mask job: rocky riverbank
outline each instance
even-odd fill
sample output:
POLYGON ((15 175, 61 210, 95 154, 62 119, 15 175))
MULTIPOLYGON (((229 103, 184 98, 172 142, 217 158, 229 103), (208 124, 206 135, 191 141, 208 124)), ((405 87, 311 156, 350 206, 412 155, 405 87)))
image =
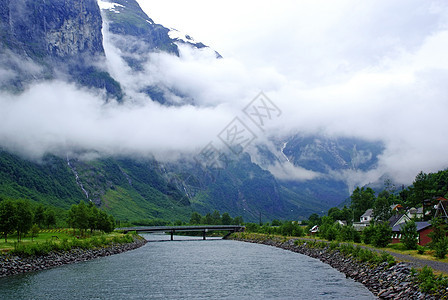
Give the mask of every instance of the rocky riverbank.
POLYGON ((411 273, 411 267, 405 263, 399 263, 392 266, 385 262, 375 266, 368 263, 362 263, 351 257, 346 257, 337 250, 330 250, 330 247, 320 248, 309 247, 307 243, 299 244, 294 243, 293 238, 287 241, 283 241, 279 239, 251 239, 235 237, 230 237, 233 239, 248 242, 264 244, 280 248, 302 254, 318 259, 343 273, 348 277, 353 279, 361 283, 365 286, 376 296, 381 299, 440 299, 438 297, 424 293, 420 290, 418 285, 415 281, 415 277, 411 273))
POLYGON ((0 277, 15 275, 52 268, 63 265, 91 260, 96 258, 108 256, 121 253, 141 247, 148 242, 144 239, 134 239, 134 242, 123 244, 114 244, 110 246, 102 248, 90 249, 86 250, 77 248, 66 252, 52 252, 46 255, 31 257, 25 257, 13 256, 8 254, 4 255, 0 255, 0 277))

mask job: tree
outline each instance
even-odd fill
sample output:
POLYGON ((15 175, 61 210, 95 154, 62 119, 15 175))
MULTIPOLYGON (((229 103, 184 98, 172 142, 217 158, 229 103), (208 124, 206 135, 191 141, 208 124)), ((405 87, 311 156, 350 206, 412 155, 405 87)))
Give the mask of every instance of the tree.
POLYGON ((423 204, 423 209, 424 207, 424 200, 431 198, 431 196, 429 192, 430 188, 429 187, 429 175, 421 171, 416 177, 413 183, 413 187, 412 189, 413 193, 411 198, 410 200, 413 207, 417 206, 421 204, 423 204))
POLYGON ((366 188, 362 187, 362 188, 357 187, 353 192, 351 196, 350 195, 351 201, 351 206, 350 206, 353 210, 354 216, 354 220, 359 220, 360 217, 367 209, 372 208, 375 200, 375 192, 370 187, 366 188))
POLYGON ((388 224, 386 223, 381 223, 379 224, 374 226, 374 234, 372 238, 372 242, 375 247, 385 247, 390 243, 392 234, 392 230, 388 224))
POLYGON ((238 216, 234 218, 232 224, 233 225, 240 225, 244 223, 243 217, 242 216, 238 216))
POLYGON ((418 241, 418 234, 416 225, 414 220, 407 221, 400 231, 402 237, 401 240, 405 246, 407 250, 413 250, 417 249, 418 241))
POLYGON ((320 225, 321 223, 321 219, 318 214, 314 213, 309 216, 308 221, 309 225, 313 226, 316 225, 320 225))
POLYGON ((211 224, 214 225, 220 225, 221 223, 221 215, 219 211, 215 210, 214 211, 211 216, 212 222, 211 224))
POLYGON ((24 235, 31 229, 33 221, 33 216, 32 211, 30 207, 29 201, 25 200, 19 200, 15 202, 16 210, 15 208, 16 214, 16 223, 17 239, 19 242, 22 238, 22 235, 24 235))
POLYGON ((330 208, 327 214, 330 217, 335 221, 344 219, 342 217, 342 212, 339 208, 335 207, 331 207, 333 208, 330 208))
POLYGON ((374 204, 373 211, 373 216, 375 221, 387 221, 392 216, 392 212, 389 201, 386 197, 378 197, 374 204))
POLYGON ((7 238, 8 234, 13 233, 16 228, 16 221, 17 223, 16 214, 16 210, 15 212, 16 207, 13 201, 11 200, 4 200, 0 202, 0 231, 5 239, 5 243, 7 243, 7 238))
POLYGON ((199 213, 195 212, 193 212, 190 219, 190 224, 195 225, 197 225, 201 223, 201 215, 199 213))
POLYGON ((47 228, 50 228, 50 226, 55 226, 56 224, 56 219, 55 212, 52 210, 51 209, 47 209, 44 214, 45 218, 44 219, 44 223, 47 228))
POLYGON ((435 218, 430 221, 431 226, 434 230, 427 235, 431 238, 431 242, 430 244, 431 248, 434 248, 437 243, 445 237, 447 232, 446 227, 446 223, 440 218, 435 218))
POLYGON ((67 223, 75 230, 78 229, 80 230, 82 235, 83 235, 85 231, 89 228, 89 213, 88 208, 83 200, 77 205, 72 205, 68 213, 67 223))
POLYGON ((225 214, 224 212, 221 218, 221 221, 222 225, 231 225, 232 221, 233 221, 229 214, 226 212, 225 214))
POLYGON ((45 222, 45 209, 43 205, 41 204, 38 205, 34 213, 34 218, 33 223, 38 225, 38 227, 42 227, 45 222))
POLYGON ((31 228, 31 232, 32 242, 36 236, 37 237, 40 231, 40 229, 38 225, 37 224, 33 224, 33 226, 31 228))
POLYGON ((91 202, 89 202, 88 209, 88 226, 91 232, 91 233, 98 228, 99 211, 97 207, 91 202))

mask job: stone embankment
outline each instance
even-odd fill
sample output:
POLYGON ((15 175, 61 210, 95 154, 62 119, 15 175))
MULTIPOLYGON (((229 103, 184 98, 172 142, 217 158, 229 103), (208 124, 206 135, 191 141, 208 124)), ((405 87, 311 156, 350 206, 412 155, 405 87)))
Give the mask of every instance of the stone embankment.
POLYGON ((438 299, 438 297, 424 293, 420 290, 411 273, 411 267, 406 263, 400 263, 390 266, 385 262, 375 266, 366 263, 362 263, 351 257, 346 257, 337 250, 330 250, 329 247, 323 248, 316 248, 308 247, 306 243, 302 244, 296 245, 292 239, 285 242, 278 240, 267 239, 263 240, 252 240, 248 239, 234 238, 241 241, 257 243, 273 246, 309 256, 318 259, 343 273, 349 278, 351 278, 361 283, 365 286, 376 296, 381 299, 438 299))
POLYGON ((22 274, 29 272, 43 270, 69 264, 91 260, 97 258, 121 253, 138 248, 146 244, 147 241, 143 239, 135 239, 133 243, 119 244, 115 244, 104 248, 88 249, 89 250, 76 248, 66 252, 52 252, 46 255, 34 257, 20 257, 7 254, 5 255, 0 255, 0 277, 22 274))

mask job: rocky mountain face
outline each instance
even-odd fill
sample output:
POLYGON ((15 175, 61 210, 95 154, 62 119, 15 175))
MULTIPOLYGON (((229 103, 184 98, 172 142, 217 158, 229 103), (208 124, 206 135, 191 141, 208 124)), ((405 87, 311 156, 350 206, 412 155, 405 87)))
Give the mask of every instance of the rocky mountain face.
MULTIPOLYGON (((315 212, 321 213, 345 200, 349 195, 349 183, 333 174, 346 170, 368 171, 375 166, 382 148, 380 144, 350 139, 333 140, 320 137, 293 136, 284 141, 273 141, 279 149, 262 151, 257 161, 247 153, 235 159, 223 168, 204 167, 197 163, 188 160, 171 163, 162 163, 150 158, 120 157, 105 157, 88 161, 72 157, 47 156, 39 162, 27 161, 11 153, 0 151, 0 195, 16 198, 26 197, 55 206, 66 207, 83 199, 92 201, 107 210, 120 220, 136 220, 150 218, 180 219, 187 220, 193 210, 203 214, 217 210, 236 216, 241 215, 246 221, 258 221, 261 214, 263 221, 274 219, 302 219, 315 212), (303 181, 275 177, 269 166, 280 161, 318 173, 316 178, 303 181)), ((45 1, 23 0, 0 0, 0 85, 0 89, 19 94, 32 82, 57 79, 75 83, 80 86, 105 90, 108 98, 123 101, 126 92, 143 93, 163 105, 177 105, 170 100, 175 97, 184 99, 184 103, 194 104, 194 100, 163 84, 151 82, 135 91, 131 91, 109 73, 103 66, 107 51, 104 40, 106 35, 110 43, 134 74, 144 74, 146 65, 152 53, 162 52, 178 56, 180 46, 186 44, 200 50, 207 47, 189 36, 157 24, 142 11, 135 0, 57 0, 45 1)))
POLYGON ((2 66, 10 75, 0 81, 0 88, 4 90, 17 91, 23 90, 28 84, 37 80, 62 79, 73 81, 83 86, 105 89, 111 96, 121 100, 122 96, 120 84, 107 73, 97 66, 98 61, 104 60, 104 53, 102 33, 102 20, 100 10, 96 0, 64 0, 44 1, 22 0, 18 1, 2 0, 0 6, 0 39, 1 43, 0 52, 2 66))

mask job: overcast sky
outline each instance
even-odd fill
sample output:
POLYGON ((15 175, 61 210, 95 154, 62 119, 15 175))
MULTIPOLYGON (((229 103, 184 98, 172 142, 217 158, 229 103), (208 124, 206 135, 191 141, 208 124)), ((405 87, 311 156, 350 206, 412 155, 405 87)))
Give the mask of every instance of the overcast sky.
MULTIPOLYGON (((448 167, 448 31, 448 1, 385 0, 303 1, 282 0, 278 1, 138 0, 148 15, 156 22, 185 32, 221 53, 225 58, 216 60, 213 51, 196 51, 187 47, 180 47, 181 57, 154 52, 141 72, 137 73, 127 66, 108 31, 104 30, 106 61, 100 63, 121 85, 126 95, 122 106, 112 102, 105 105, 102 91, 81 89, 61 81, 43 82, 32 86, 20 95, 0 94, 0 146, 37 158, 48 152, 62 154, 72 151, 84 150, 115 155, 154 155, 159 159, 175 158, 178 153, 196 154, 211 141, 219 146, 218 134, 236 117, 244 118, 243 109, 262 90, 283 112, 281 117, 262 131, 254 129, 258 143, 267 142, 271 136, 280 139, 299 133, 337 137, 355 137, 384 143, 385 147, 377 169, 367 173, 339 174, 351 179, 352 184, 365 184, 386 173, 399 183, 410 183, 419 171, 432 172, 448 167), (195 107, 174 97, 180 106, 166 107, 152 101, 139 91, 149 84, 159 85, 186 95, 196 103, 195 107)), ((316 176, 311 172, 284 163, 271 170, 282 178, 308 179, 316 176)), ((0 63, 0 80, 14 75, 2 69, 0 63)), ((30 62, 21 68, 34 69, 30 62)), ((125 37, 121 42, 131 43, 132 39, 125 37)))
POLYGON ((421 170, 428 172, 448 167, 448 65, 448 1, 399 0, 371 1, 344 0, 338 1, 295 1, 291 0, 273 1, 232 0, 223 2, 204 0, 138 0, 142 7, 155 22, 178 29, 211 46, 227 59, 237 61, 238 67, 251 74, 259 74, 258 84, 247 84, 252 88, 266 91, 286 112, 281 120, 287 129, 313 133, 318 132, 330 135, 354 136, 386 142, 386 150, 380 161, 379 170, 388 172, 399 181, 409 181, 421 170))

